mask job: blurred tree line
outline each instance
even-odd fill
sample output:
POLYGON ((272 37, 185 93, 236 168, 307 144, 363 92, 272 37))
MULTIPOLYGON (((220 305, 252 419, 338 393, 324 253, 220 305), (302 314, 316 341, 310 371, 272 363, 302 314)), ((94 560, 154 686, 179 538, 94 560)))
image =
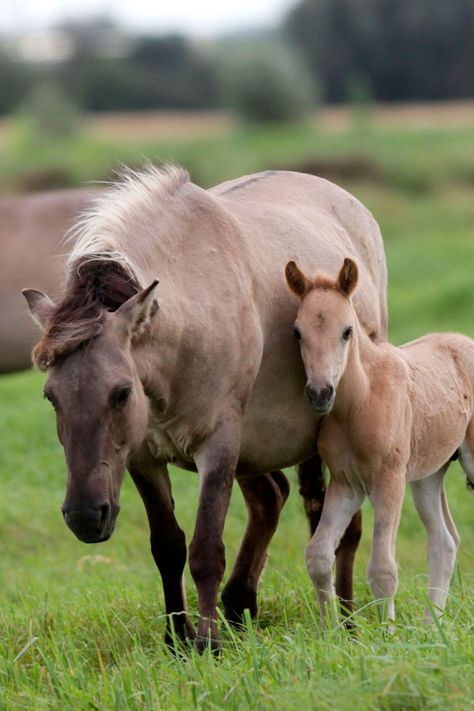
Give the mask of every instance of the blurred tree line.
POLYGON ((376 100, 388 101, 411 100, 432 100, 470 97, 474 96, 474 0, 301 0, 286 19, 285 28, 304 53, 312 72, 319 80, 323 99, 328 102, 346 101, 362 87, 376 100))
POLYGON ((63 24, 56 30, 67 38, 69 50, 64 57, 37 62, 26 59, 13 51, 11 42, 0 42, 0 115, 16 110, 28 101, 46 106, 39 87, 46 86, 50 97, 54 88, 56 99, 86 111, 139 110, 169 108, 181 110, 233 106, 250 120, 286 120, 300 114, 318 98, 328 102, 370 100, 431 100, 474 96, 474 0, 299 0, 277 31, 243 39, 228 38, 208 44, 197 43, 178 35, 133 37, 107 20, 63 24))

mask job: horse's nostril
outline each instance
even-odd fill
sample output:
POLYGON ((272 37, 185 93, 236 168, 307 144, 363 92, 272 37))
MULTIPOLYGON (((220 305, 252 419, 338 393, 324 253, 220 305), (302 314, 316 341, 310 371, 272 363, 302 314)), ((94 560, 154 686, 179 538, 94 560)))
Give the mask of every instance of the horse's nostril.
POLYGON ((100 508, 100 516, 98 524, 98 529, 102 529, 108 522, 110 515, 111 507, 109 503, 104 503, 100 508))
POLYGON ((332 397, 334 393, 334 388, 332 385, 328 385, 326 389, 328 399, 332 398, 332 397))

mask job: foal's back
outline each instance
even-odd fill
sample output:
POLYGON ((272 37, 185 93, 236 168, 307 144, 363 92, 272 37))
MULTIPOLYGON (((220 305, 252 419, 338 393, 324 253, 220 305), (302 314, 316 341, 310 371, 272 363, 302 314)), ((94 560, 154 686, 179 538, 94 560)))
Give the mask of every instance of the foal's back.
POLYGON ((408 470, 408 480, 428 475, 441 468, 457 450, 464 440, 468 429, 472 422, 474 413, 474 340, 456 333, 431 334, 404 345, 399 349, 399 353, 409 367, 409 395, 412 413, 411 455, 408 470))

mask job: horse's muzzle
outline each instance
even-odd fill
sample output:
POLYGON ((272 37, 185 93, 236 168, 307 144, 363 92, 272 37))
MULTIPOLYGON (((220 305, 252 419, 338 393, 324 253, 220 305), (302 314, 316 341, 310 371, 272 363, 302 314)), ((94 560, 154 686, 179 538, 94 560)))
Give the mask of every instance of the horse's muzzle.
POLYGON ((67 525, 80 541, 87 543, 96 543, 108 540, 112 534, 114 530, 119 507, 112 507, 109 502, 105 502, 97 507, 75 507, 63 505, 62 510, 63 516, 67 525))

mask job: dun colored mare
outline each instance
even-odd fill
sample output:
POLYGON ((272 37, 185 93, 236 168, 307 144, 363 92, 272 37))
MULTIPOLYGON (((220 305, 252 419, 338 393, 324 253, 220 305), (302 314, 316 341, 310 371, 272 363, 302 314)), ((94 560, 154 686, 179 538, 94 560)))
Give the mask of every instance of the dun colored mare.
MULTIPOLYGON (((397 587, 397 568, 395 560, 395 542, 406 484, 410 482, 415 505, 428 534, 429 598, 439 611, 443 611, 454 566, 459 537, 448 507, 444 486, 444 478, 451 459, 458 455, 470 485, 474 485, 474 341, 460 334, 431 334, 398 348, 386 343, 375 343, 367 337, 352 303, 357 294, 358 268, 352 259, 346 258, 336 280, 320 274, 310 280, 292 261, 285 267, 288 284, 301 300, 295 324, 307 378, 306 392, 313 405, 324 417, 319 433, 318 450, 330 469, 331 477, 319 525, 307 548, 306 557, 309 573, 317 590, 324 621, 327 604, 334 600, 332 573, 335 550, 351 518, 367 495, 374 508, 375 519, 372 552, 368 568, 368 576, 375 598, 386 601, 388 618, 394 619, 394 597, 397 587)), ((424 615, 431 620, 429 608, 424 615)))
MULTIPOLYGON (((227 617, 234 621, 247 608, 256 613, 256 591, 268 547, 289 489, 282 468, 307 460, 316 453, 315 432, 319 417, 300 396, 305 377, 292 327, 298 303, 286 287, 282 271, 289 258, 303 259, 313 268, 335 269, 347 251, 359 260, 364 279, 355 304, 363 327, 374 341, 386 338, 386 268, 380 231, 369 212, 349 194, 324 180, 295 173, 267 172, 235 180, 206 191, 191 183, 184 170, 151 168, 140 174, 130 173, 100 198, 82 221, 69 262, 65 296, 57 306, 38 290, 24 291, 33 315, 45 331, 34 351, 35 364, 49 373, 44 392, 56 410, 58 433, 65 450, 68 471, 66 497, 62 508, 66 524, 84 542, 98 542, 111 537, 119 510, 119 491, 127 467, 144 501, 150 523, 152 552, 163 580, 166 609, 179 637, 195 635, 187 613, 181 577, 187 554, 184 535, 176 522, 167 462, 199 472, 200 490, 196 524, 189 550, 190 569, 198 591, 200 617, 196 645, 217 647, 216 604, 226 562, 222 534, 234 477, 238 482, 248 508, 248 526, 234 568, 222 594, 227 617)), ((359 534, 357 524, 342 554, 352 574, 352 561, 359 534)))
POLYGON ((0 200, 0 241, 1 249, 0 272, 0 373, 31 367, 31 351, 38 337, 37 330, 26 312, 20 290, 27 283, 35 283, 38 288, 53 292, 55 297, 59 296, 55 291, 61 283, 61 278, 66 260, 66 249, 62 241, 65 234, 81 212, 85 210, 95 189, 46 192, 23 196, 6 197, 0 200))

